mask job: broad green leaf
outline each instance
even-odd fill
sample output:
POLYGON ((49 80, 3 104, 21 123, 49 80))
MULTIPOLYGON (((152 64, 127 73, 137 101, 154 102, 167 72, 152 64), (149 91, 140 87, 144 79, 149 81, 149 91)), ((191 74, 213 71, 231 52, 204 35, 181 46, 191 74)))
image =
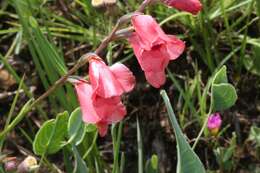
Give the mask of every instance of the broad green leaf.
POLYGON ((53 154, 59 151, 63 146, 67 130, 68 114, 67 112, 63 112, 65 113, 58 114, 58 116, 54 119, 49 120, 44 123, 37 133, 35 139, 33 143, 33 150, 35 154, 40 155, 49 154, 53 154))
POLYGON ((174 113, 168 97, 166 92, 164 91, 166 90, 162 90, 161 93, 162 96, 167 109, 169 118, 170 118, 171 124, 174 130, 176 138, 177 144, 177 156, 178 160, 177 167, 177 173, 205 173, 205 169, 202 163, 199 158, 196 154, 191 148, 189 144, 186 140, 180 128, 174 113))
POLYGON ((237 96, 235 88, 230 84, 226 83, 221 83, 223 84, 213 84, 212 87, 212 93, 213 107, 213 111, 219 111, 227 109, 234 105, 237 99, 237 96))
POLYGON ((220 111, 227 109, 234 105, 237 99, 237 96, 235 88, 230 84, 228 82, 227 77, 227 73, 226 66, 223 66, 216 74, 213 80, 211 88, 211 92, 212 94, 211 99, 211 103, 213 107, 213 112, 220 111))
POLYGON ((71 114, 68 123, 68 134, 70 138, 69 141, 71 141, 71 140, 77 145, 81 143, 84 138, 85 134, 85 127, 86 127, 83 121, 82 122, 82 117, 80 108, 76 108, 71 114))
POLYGON ((74 168, 73 173, 87 173, 88 171, 87 167, 84 161, 81 157, 76 147, 73 145, 72 148, 72 152, 73 150, 75 160, 75 164, 74 168))

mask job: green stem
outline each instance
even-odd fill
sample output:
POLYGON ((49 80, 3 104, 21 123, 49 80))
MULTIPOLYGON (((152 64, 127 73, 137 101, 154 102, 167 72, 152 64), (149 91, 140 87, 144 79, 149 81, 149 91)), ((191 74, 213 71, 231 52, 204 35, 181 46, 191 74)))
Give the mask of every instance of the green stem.
POLYGON ((112 173, 117 173, 119 171, 119 167, 118 164, 119 166, 118 160, 119 162, 119 155, 120 147, 122 132, 123 123, 122 120, 119 124, 119 127, 117 133, 117 137, 112 140, 116 140, 115 144, 114 153, 114 163, 112 173))

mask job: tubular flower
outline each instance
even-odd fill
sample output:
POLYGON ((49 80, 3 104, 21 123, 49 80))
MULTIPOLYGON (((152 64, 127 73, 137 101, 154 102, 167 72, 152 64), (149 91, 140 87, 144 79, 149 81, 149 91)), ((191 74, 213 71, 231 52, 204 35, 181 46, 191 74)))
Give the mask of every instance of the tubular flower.
POLYGON ((209 130, 211 133, 211 134, 216 135, 218 132, 221 125, 222 121, 221 117, 219 113, 215 113, 211 115, 210 115, 208 119, 207 126, 209 130))
POLYGON ((169 6, 176 8, 176 9, 186 11, 191 13, 195 15, 202 9, 202 5, 200 1, 198 0, 162 0, 162 2, 163 2, 169 6))
POLYGON ((106 66, 106 64, 99 58, 94 58, 90 60, 89 75, 91 84, 86 81, 82 80, 78 80, 74 83, 82 113, 82 118, 84 122, 94 124, 97 126, 100 136, 105 136, 107 133, 108 125, 114 123, 121 121, 127 113, 125 107, 121 101, 121 96, 124 92, 128 92, 134 88, 135 83, 135 79, 131 71, 127 67, 122 64, 118 63, 110 67, 106 66))
POLYGON ((160 27, 152 17, 148 15, 136 15, 132 17, 132 24, 135 30, 136 31, 129 36, 129 41, 140 65, 145 74, 147 80, 153 87, 158 88, 165 83, 166 78, 165 75, 165 70, 170 60, 175 60, 183 53, 185 46, 184 42, 180 40, 176 37, 172 35, 166 35, 160 27))

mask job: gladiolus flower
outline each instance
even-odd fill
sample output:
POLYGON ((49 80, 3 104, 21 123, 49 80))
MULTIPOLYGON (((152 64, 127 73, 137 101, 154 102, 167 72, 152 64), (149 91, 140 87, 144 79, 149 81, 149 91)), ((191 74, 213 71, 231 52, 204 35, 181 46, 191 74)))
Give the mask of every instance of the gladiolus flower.
POLYGON ((130 70, 125 66, 123 64, 117 63, 110 67, 106 66, 106 64, 99 58, 90 58, 89 74, 91 85, 86 81, 82 80, 78 80, 74 83, 78 98, 82 113, 82 117, 84 122, 94 124, 97 126, 100 136, 105 136, 107 132, 108 126, 110 124, 118 122, 122 120, 126 114, 126 110, 125 106, 121 103, 121 96, 124 92, 128 92, 134 88, 135 82, 135 78, 130 70))
POLYGON ((202 9, 202 5, 200 1, 198 0, 162 0, 163 2, 169 6, 176 8, 176 9, 186 11, 191 13, 195 15, 202 9))
POLYGON ((170 60, 175 60, 181 55, 184 50, 185 46, 184 42, 180 40, 176 37, 172 35, 166 35, 160 27, 152 17, 148 15, 136 15, 132 17, 132 24, 135 30, 135 32, 129 37, 129 41, 133 49, 139 63, 142 69, 145 73, 145 77, 150 84, 156 88, 158 88, 165 83, 166 78, 165 75, 165 70, 170 60))
POLYGON ((208 119, 207 126, 210 132, 214 135, 216 135, 218 132, 221 125, 222 121, 221 117, 219 113, 215 113, 215 114, 210 115, 208 119))

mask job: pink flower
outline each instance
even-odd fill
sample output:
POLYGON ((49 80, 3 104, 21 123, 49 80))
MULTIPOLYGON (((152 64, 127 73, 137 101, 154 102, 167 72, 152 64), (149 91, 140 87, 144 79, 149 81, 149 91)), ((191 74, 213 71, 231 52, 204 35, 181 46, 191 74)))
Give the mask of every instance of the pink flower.
POLYGON ((134 88, 135 82, 135 78, 130 70, 125 66, 123 64, 117 63, 109 67, 100 59, 100 58, 96 57, 90 59, 89 72, 90 84, 86 81, 82 80, 78 80, 74 83, 78 98, 79 102, 81 108, 83 121, 87 123, 96 124, 100 135, 105 136, 107 132, 108 126, 110 124, 118 122, 122 120, 126 114, 126 110, 125 106, 121 103, 121 95, 125 92, 129 92, 134 88))
POLYGON ((177 9, 189 12, 195 15, 196 14, 202 9, 202 5, 200 1, 198 0, 162 0, 163 2, 169 6, 173 7, 177 9))
POLYGON ((185 46, 184 42, 172 35, 166 35, 160 27, 152 17, 148 15, 136 15, 132 17, 132 24, 135 30, 135 32, 130 36, 129 41, 133 49, 139 63, 142 69, 145 73, 145 77, 150 84, 156 88, 158 88, 165 83, 166 78, 165 75, 165 70, 170 60, 175 60, 181 55, 184 50, 185 46))
POLYGON ((221 117, 219 113, 215 113, 211 115, 210 115, 208 119, 207 126, 211 133, 215 135, 217 134, 222 122, 222 121, 221 117))

